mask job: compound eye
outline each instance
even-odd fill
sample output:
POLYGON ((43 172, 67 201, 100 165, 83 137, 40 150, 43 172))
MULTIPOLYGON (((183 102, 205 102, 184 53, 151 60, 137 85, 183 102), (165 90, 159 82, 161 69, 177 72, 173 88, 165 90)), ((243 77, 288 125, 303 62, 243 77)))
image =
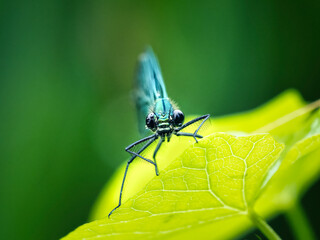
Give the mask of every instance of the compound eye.
POLYGON ((176 126, 181 126, 183 124, 184 120, 184 113, 183 115, 182 111, 178 110, 174 110, 173 115, 173 119, 175 127, 176 126))
POLYGON ((156 121, 155 114, 153 113, 149 113, 147 117, 146 118, 146 124, 147 128, 153 131, 157 130, 156 129, 156 121))

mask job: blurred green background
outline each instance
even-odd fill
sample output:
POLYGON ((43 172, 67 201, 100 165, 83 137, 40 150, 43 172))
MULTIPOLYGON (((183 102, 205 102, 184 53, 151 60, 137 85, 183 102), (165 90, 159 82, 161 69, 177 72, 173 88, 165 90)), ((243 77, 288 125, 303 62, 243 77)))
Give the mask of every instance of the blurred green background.
MULTIPOLYGON (((161 64, 169 95, 177 102, 186 114, 206 114, 221 115, 250 109, 263 103, 288 88, 297 88, 307 101, 312 101, 320 97, 320 32, 320 1, 225 1, 193 1, 189 3, 182 1, 90 1, 50 0, 18 1, 0 1, 0 46, 1 50, 0 67, 0 214, 0 230, 2 239, 58 239, 86 221, 94 200, 117 166, 128 158, 123 148, 139 138, 134 107, 131 101, 130 94, 137 56, 148 43, 153 47, 161 64)), ((304 203, 313 222, 319 219, 318 201, 319 183, 306 196, 304 203)), ((280 235, 285 223, 277 218, 273 225, 280 235)))

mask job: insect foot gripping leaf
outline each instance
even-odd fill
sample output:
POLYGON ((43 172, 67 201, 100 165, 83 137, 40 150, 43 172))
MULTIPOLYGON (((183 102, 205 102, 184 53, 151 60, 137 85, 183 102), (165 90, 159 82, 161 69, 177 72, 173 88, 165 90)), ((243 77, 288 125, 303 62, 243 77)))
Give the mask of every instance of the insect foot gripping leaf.
POLYGON ((172 160, 171 164, 161 171, 160 176, 152 178, 143 189, 132 196, 112 215, 111 219, 105 218, 83 225, 64 238, 64 240, 79 239, 201 239, 223 239, 233 237, 254 224, 261 224, 252 209, 259 193, 271 168, 278 158, 283 149, 283 145, 275 141, 270 134, 260 134, 238 137, 222 133, 214 133, 187 148, 180 156, 172 160))

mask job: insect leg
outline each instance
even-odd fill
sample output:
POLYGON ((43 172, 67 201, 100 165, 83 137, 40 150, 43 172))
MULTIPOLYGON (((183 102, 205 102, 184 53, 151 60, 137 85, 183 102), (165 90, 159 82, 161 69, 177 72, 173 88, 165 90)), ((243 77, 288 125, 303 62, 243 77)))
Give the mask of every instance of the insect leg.
MULTIPOLYGON (((110 218, 110 216, 115 210, 121 206, 122 194, 124 186, 125 181, 127 174, 129 166, 137 156, 136 155, 135 155, 130 158, 130 159, 127 163, 124 175, 122 182, 121 188, 120 191, 119 202, 117 206, 108 214, 108 218, 110 218)), ((133 145, 134 144, 138 142, 140 143, 143 142, 142 140, 147 141, 145 140, 149 140, 137 153, 137 155, 138 155, 148 147, 155 139, 155 135, 156 134, 152 135, 153 138, 150 136, 146 138, 140 140, 130 145, 129 148, 131 145, 131 147, 135 146, 133 145)), ((155 165, 152 161, 149 162, 151 162, 155 165)))
POLYGON ((198 142, 196 138, 196 136, 199 130, 207 119, 209 119, 210 115, 211 114, 207 114, 202 116, 201 116, 190 121, 181 126, 176 132, 178 132, 183 129, 192 124, 201 120, 202 120, 201 124, 199 126, 193 134, 193 136, 196 142, 198 142))
POLYGON ((153 159, 155 164, 155 169, 157 177, 159 174, 159 173, 156 161, 156 155, 161 146, 161 145, 163 141, 163 140, 164 139, 160 138, 155 150, 153 155, 153 159))
POLYGON ((110 212, 108 215, 108 218, 110 218, 110 216, 117 208, 121 206, 122 194, 123 189, 125 180, 126 178, 127 173, 129 166, 132 161, 128 161, 126 167, 124 175, 122 182, 121 188, 120 191, 119 202, 117 206, 111 211, 110 212))
MULTIPOLYGON (((194 134, 190 133, 178 132, 174 134, 177 136, 189 136, 194 137, 194 134)), ((199 138, 203 138, 203 136, 196 134, 195 137, 199 138)))
POLYGON ((154 141, 158 136, 155 134, 152 135, 147 137, 139 140, 131 144, 125 148, 125 151, 134 155, 134 159, 136 157, 138 157, 154 165, 156 164, 152 161, 140 155, 141 152, 154 141), (146 146, 146 147, 144 145, 137 153, 130 150, 130 149, 144 141, 148 140, 151 139, 152 139, 151 143, 146 146))

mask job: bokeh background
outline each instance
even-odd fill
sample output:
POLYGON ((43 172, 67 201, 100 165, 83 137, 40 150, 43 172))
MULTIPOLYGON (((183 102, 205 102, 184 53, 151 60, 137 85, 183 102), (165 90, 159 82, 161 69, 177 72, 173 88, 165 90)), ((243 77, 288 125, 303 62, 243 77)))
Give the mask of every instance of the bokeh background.
MULTIPOLYGON (((0 231, 2 239, 58 239, 86 221, 95 199, 116 168, 128 157, 123 148, 139 137, 134 106, 130 97, 136 60, 139 54, 148 43, 153 47, 160 61, 169 94, 186 114, 204 114, 223 115, 254 108, 288 88, 297 88, 307 101, 312 101, 320 97, 320 1, 236 1, 223 0, 209 1, 167 1, 45 0, 23 1, 12 0, 0 2, 0 185, 0 231)), ((307 194, 302 201, 315 229, 319 220, 319 182, 307 194)), ((271 223, 281 236, 290 236, 285 221, 280 217, 271 223)))

